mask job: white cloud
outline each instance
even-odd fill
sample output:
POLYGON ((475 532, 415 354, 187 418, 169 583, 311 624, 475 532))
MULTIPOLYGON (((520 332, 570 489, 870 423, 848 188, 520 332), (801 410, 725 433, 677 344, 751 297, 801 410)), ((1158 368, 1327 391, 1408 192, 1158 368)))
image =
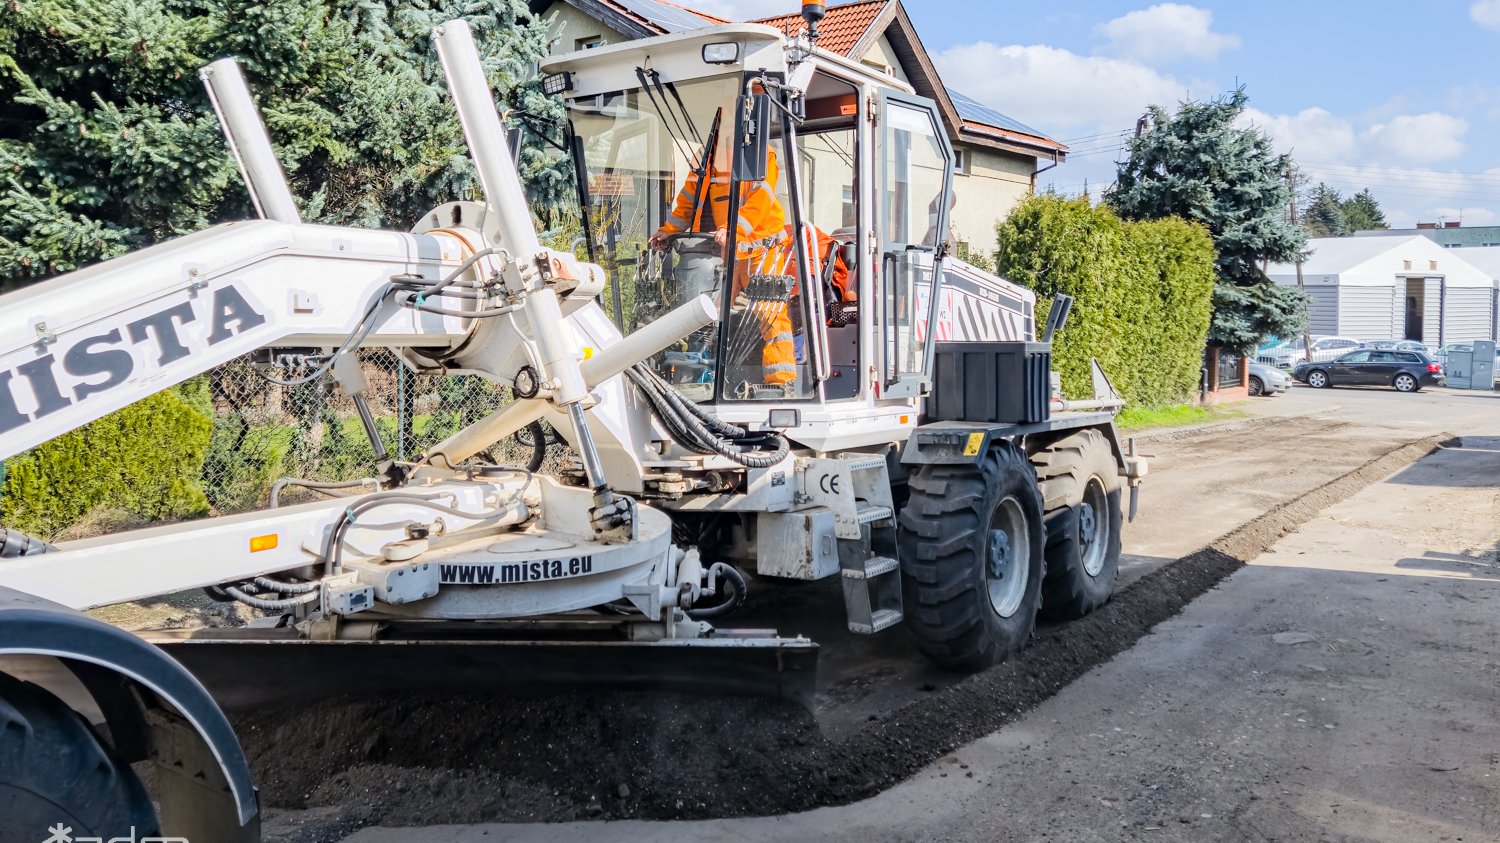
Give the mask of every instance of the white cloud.
POLYGON ((1500 215, 1486 208, 1466 207, 1461 208, 1447 207, 1439 207, 1432 209, 1435 213, 1432 217, 1426 218, 1422 221, 1435 221, 1440 218, 1447 221, 1461 221, 1465 227, 1482 226, 1487 226, 1495 224, 1500 215))
POLYGON ((1318 107, 1312 107, 1293 115, 1271 115, 1249 107, 1242 116, 1241 123, 1262 129, 1271 137, 1278 152, 1292 153, 1295 157, 1321 161, 1347 161, 1357 150, 1356 132, 1350 122, 1318 107))
POLYGON ((1430 112, 1425 114, 1397 116, 1386 122, 1373 125, 1361 134, 1361 140, 1368 146, 1371 153, 1402 162, 1419 164, 1448 160, 1461 156, 1465 151, 1464 136, 1469 128, 1468 122, 1462 118, 1440 112, 1430 112))
POLYGON ((1097 30, 1109 40, 1101 52, 1149 64, 1157 65, 1183 59, 1207 60, 1216 57, 1221 51, 1236 49, 1241 44, 1238 36, 1212 32, 1212 11, 1184 4, 1162 3, 1146 9, 1133 11, 1100 25, 1097 30))
POLYGON ((1470 6, 1470 16, 1477 23, 1486 28, 1500 32, 1500 0, 1479 0, 1470 6))
POLYGON ((1500 217, 1500 206, 1495 201, 1496 185, 1500 185, 1500 168, 1493 168, 1482 173, 1466 173, 1417 167, 1299 162, 1303 173, 1314 182, 1323 182, 1347 195, 1368 188, 1380 204, 1393 228, 1410 228, 1418 221, 1431 222, 1441 219, 1458 220, 1461 216, 1466 226, 1487 224, 1500 217))
POLYGON ((1056 137, 1059 131, 1107 123, 1112 130, 1131 127, 1149 103, 1170 108, 1188 95, 1184 85, 1173 78, 1139 64, 1112 58, 1083 56, 1058 48, 1040 45, 1022 46, 1018 45, 1000 46, 987 42, 952 47, 933 56, 943 80, 950 87, 1056 137))

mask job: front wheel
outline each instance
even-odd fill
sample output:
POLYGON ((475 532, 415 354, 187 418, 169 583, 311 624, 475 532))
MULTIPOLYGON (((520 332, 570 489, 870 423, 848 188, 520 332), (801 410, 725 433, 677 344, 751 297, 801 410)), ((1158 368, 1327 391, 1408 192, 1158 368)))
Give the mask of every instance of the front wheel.
POLYGON ((1249 384, 1248 391, 1250 396, 1257 397, 1264 395, 1265 391, 1264 385, 1259 377, 1251 376, 1249 379, 1249 384))
MULTIPOLYGON (((155 836, 159 830, 152 802, 131 768, 105 747, 84 718, 42 687, 0 673, 0 817, 4 818, 5 831, 17 833, 16 839, 42 840, 56 824, 69 828, 70 840, 88 837, 103 839, 138 839, 155 836)), ((0 832, 0 839, 13 839, 0 832)))
POLYGON ((1406 373, 1401 373, 1396 376, 1393 382, 1393 386, 1397 391, 1408 393, 1419 391, 1420 385, 1415 377, 1406 373))
POLYGON ((909 480, 910 495, 897 523, 907 624, 921 653, 949 669, 972 671, 991 666, 1025 645, 1034 630, 1044 572, 1042 502, 1034 469, 1013 442, 996 443, 977 465, 923 465, 909 480))
POLYGON ((1307 375, 1307 382, 1311 387, 1318 388, 1328 388, 1331 384, 1328 376, 1323 370, 1314 370, 1307 375))

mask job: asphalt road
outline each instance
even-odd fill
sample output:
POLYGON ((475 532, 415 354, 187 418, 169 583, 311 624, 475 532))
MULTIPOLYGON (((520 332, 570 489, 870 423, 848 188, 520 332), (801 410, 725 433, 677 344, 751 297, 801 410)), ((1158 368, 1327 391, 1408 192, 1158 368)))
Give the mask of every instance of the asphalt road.
MULTIPOLYGON (((782 817, 685 823, 602 823, 367 829, 347 838, 350 843, 408 841, 728 841, 733 840, 950 841, 1500 840, 1500 696, 1493 693, 1500 676, 1500 408, 1494 396, 1432 392, 1411 396, 1360 390, 1297 391, 1254 408, 1256 412, 1306 412, 1350 422, 1350 436, 1447 430, 1467 437, 1463 448, 1440 451, 1324 512, 1120 656, 1090 672, 1012 725, 939 761, 903 784, 863 803, 782 817)), ((1250 429, 1268 461, 1321 458, 1277 445, 1273 426, 1250 429)))

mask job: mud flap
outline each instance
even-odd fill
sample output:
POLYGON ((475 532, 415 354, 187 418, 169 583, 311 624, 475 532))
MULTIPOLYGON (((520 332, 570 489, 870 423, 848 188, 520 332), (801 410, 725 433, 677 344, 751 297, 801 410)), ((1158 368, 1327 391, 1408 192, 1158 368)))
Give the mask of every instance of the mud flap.
POLYGON ((195 675, 224 709, 237 711, 358 694, 386 694, 402 691, 427 694, 471 694, 540 697, 583 690, 670 690, 693 694, 766 697, 792 701, 812 711, 816 682, 817 645, 807 639, 726 635, 719 637, 649 641, 392 639, 361 641, 314 641, 295 637, 295 631, 244 628, 227 630, 166 631, 142 634, 195 675))

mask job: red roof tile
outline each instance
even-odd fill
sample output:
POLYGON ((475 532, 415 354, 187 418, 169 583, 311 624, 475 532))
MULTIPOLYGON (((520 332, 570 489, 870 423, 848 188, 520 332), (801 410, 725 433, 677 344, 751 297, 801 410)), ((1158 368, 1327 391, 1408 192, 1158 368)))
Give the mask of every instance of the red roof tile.
MULTIPOLYGON (((847 57, 865 35, 887 5, 888 0, 863 0, 836 6, 829 6, 819 28, 820 35, 818 47, 847 57)), ((800 13, 766 18, 757 21, 793 34, 805 27, 800 13)))

